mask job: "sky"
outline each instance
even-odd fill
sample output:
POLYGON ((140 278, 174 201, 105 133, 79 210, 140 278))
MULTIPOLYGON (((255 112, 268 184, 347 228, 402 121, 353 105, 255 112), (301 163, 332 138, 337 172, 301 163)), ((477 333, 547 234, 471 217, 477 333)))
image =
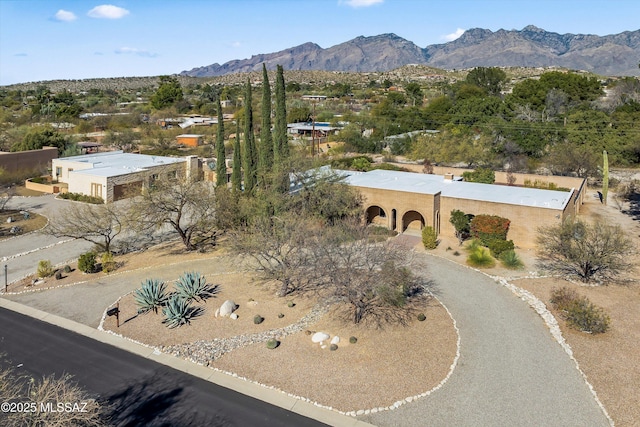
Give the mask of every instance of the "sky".
POLYGON ((0 85, 49 80, 168 75, 202 66, 279 51, 308 42, 327 48, 357 37, 393 33, 423 47, 453 40, 470 28, 520 30, 530 24, 551 32, 605 35, 640 29, 640 1, 634 0, 278 0, 0 0, 0 85))

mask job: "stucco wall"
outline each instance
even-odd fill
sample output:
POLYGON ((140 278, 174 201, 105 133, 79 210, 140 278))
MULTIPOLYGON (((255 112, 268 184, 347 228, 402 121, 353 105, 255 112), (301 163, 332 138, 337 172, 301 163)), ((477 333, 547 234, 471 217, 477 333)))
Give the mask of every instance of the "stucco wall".
POLYGON ((8 173, 13 173, 23 171, 37 171, 41 170, 45 173, 52 160, 58 157, 58 149, 55 147, 43 147, 42 149, 17 152, 0 152, 0 168, 1 168, 8 173))

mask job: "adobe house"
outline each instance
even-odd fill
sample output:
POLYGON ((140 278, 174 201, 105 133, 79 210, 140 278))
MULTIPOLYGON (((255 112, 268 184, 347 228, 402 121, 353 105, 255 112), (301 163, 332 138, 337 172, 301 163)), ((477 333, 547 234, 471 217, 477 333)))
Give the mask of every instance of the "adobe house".
POLYGON ((203 141, 204 135, 194 134, 184 134, 176 136, 176 140, 177 144, 187 147, 196 147, 202 145, 203 141))
POLYGON ((133 193, 140 191, 149 180, 161 178, 163 175, 171 177, 183 175, 188 178, 193 177, 202 178, 202 169, 199 159, 195 156, 189 156, 181 158, 125 153, 120 150, 55 159, 52 163, 52 178, 60 183, 66 184, 68 192, 100 197, 106 202, 112 202, 126 197, 133 193))
POLYGON ((366 172, 339 171, 346 176, 345 182, 357 188, 363 196, 367 222, 379 224, 400 233, 410 230, 417 232, 426 226, 432 226, 438 234, 455 237, 455 230, 449 221, 451 211, 455 209, 474 215, 482 214, 495 215, 509 219, 511 223, 507 238, 513 240, 518 247, 534 248, 538 227, 558 223, 567 217, 578 214, 584 185, 565 191, 557 191, 499 185, 464 182, 455 178, 450 172, 446 176, 382 170, 374 170, 366 172))

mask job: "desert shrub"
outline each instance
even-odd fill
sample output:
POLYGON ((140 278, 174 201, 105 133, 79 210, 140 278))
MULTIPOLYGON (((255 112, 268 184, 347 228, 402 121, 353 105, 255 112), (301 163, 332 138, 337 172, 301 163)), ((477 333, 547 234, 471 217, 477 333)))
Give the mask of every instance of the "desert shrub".
POLYGON ((195 301, 199 300, 203 301, 215 295, 217 286, 212 286, 206 282, 206 278, 198 272, 185 272, 179 278, 175 286, 176 288, 176 295, 181 298, 189 301, 193 300, 195 301))
POLYGON ((490 252, 487 248, 483 247, 479 247, 468 255, 467 262, 470 266, 481 268, 491 268, 495 266, 495 259, 491 256, 490 252))
POLYGON ((487 246, 491 252, 492 256, 499 259, 501 254, 507 251, 514 251, 514 244, 512 240, 493 239, 489 241, 487 246))
POLYGON ((515 252, 514 250, 508 250, 503 252, 502 252, 499 258, 503 266, 510 269, 519 269, 524 267, 524 263, 522 261, 515 252))
POLYGON ((593 304, 585 296, 579 296, 576 292, 565 287, 552 290, 551 301, 555 308, 562 312, 562 314, 569 326, 584 332, 595 333, 603 333, 607 331, 610 325, 610 319, 603 309, 593 304))
POLYGON ((255 315, 253 320, 254 322, 254 324, 261 324, 264 320, 264 318, 258 314, 259 315, 255 315))
POLYGON ((429 250, 435 249, 437 246, 437 235, 433 227, 429 226, 425 226, 422 231, 422 242, 425 248, 429 250))
POLYGON ((116 268, 116 263, 114 259, 113 254, 110 252, 106 252, 102 254, 101 259, 102 271, 105 273, 109 273, 115 270, 116 268))
POLYGON ((353 344, 357 343, 357 338, 355 336, 351 336, 349 339, 349 341, 352 345, 353 344))
POLYGON ((473 252, 475 251, 482 246, 481 242, 477 239, 472 239, 467 245, 465 248, 468 252, 473 252))
POLYGON ((134 299, 138 307, 138 313, 145 313, 152 310, 157 313, 158 308, 163 306, 167 302, 168 296, 166 292, 166 284, 160 280, 154 279, 146 279, 142 284, 141 288, 134 291, 134 299))
MULTIPOLYGON (((384 170, 398 171, 409 172, 409 169, 408 169, 404 167, 393 164, 387 163, 378 163, 380 164, 375 164, 370 168, 373 170, 377 169, 384 170)), ((386 162, 388 160, 382 159, 386 162)))
POLYGON ((38 277, 43 278, 52 276, 54 272, 51 262, 48 260, 41 260, 38 264, 37 269, 37 273, 38 277))
POLYGON ((332 351, 336 351, 338 349, 338 345, 336 344, 331 344, 329 348, 331 352, 332 351))
POLYGON ((173 328, 181 326, 185 324, 189 324, 192 319, 201 315, 204 310, 200 307, 195 307, 191 306, 191 302, 182 298, 174 296, 174 297, 169 298, 162 311, 164 316, 163 322, 170 328, 173 328))
POLYGON ((65 274, 66 272, 67 274, 71 272, 72 270, 70 266, 69 265, 65 265, 63 269, 65 274))
POLYGON ((78 262, 78 269, 85 273, 94 273, 96 266, 96 259, 95 261, 96 254, 91 251, 80 255, 78 262))
POLYGON ((426 315, 423 313, 419 313, 417 317, 418 321, 422 321, 421 322, 426 320, 426 315))
POLYGON ((334 159, 331 163, 331 167, 335 169, 348 169, 352 168, 354 164, 362 164, 366 163, 370 164, 373 163, 373 158, 366 156, 358 156, 354 157, 345 157, 338 159, 334 159))
POLYGON ((65 199, 82 202, 94 204, 103 204, 104 202, 103 198, 93 196, 89 196, 79 193, 61 193, 58 197, 65 199))
POLYGON ((272 338, 267 341, 266 346, 269 349, 274 349, 278 347, 279 345, 280 344, 278 340, 272 338))
POLYGON ((493 170, 486 168, 479 168, 475 170, 463 172, 462 176, 465 181, 471 182, 493 184, 495 181, 495 173, 493 170))
POLYGON ((470 225, 471 235, 474 239, 479 239, 481 244, 488 247, 490 241, 495 239, 506 240, 507 235, 510 223, 508 219, 493 215, 476 215, 471 221, 470 225))
POLYGON ((289 301, 287 304, 288 307, 291 308, 295 306, 295 303, 293 301, 289 301))
POLYGON ((63 272, 59 270, 57 271, 56 271, 55 275, 55 279, 57 280, 61 280, 63 278, 62 273, 63 272))

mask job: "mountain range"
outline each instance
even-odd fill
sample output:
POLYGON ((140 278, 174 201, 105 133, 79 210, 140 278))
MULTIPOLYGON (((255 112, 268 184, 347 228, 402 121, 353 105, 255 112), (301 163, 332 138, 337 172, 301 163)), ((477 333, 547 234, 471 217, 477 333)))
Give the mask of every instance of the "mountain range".
POLYGON ((206 77, 255 71, 260 71, 264 62, 268 69, 275 69, 279 63, 286 70, 316 70, 362 72, 387 71, 409 64, 420 64, 445 69, 461 69, 479 66, 530 67, 547 67, 554 66, 578 70, 583 70, 606 76, 640 75, 640 30, 628 31, 613 35, 558 34, 530 25, 520 30, 499 30, 494 32, 487 29, 474 28, 466 31, 456 40, 442 44, 430 45, 424 48, 394 34, 384 34, 368 37, 360 36, 348 41, 325 49, 314 43, 309 42, 277 52, 255 55, 247 59, 229 61, 221 65, 217 63, 181 72, 183 76, 206 77))

